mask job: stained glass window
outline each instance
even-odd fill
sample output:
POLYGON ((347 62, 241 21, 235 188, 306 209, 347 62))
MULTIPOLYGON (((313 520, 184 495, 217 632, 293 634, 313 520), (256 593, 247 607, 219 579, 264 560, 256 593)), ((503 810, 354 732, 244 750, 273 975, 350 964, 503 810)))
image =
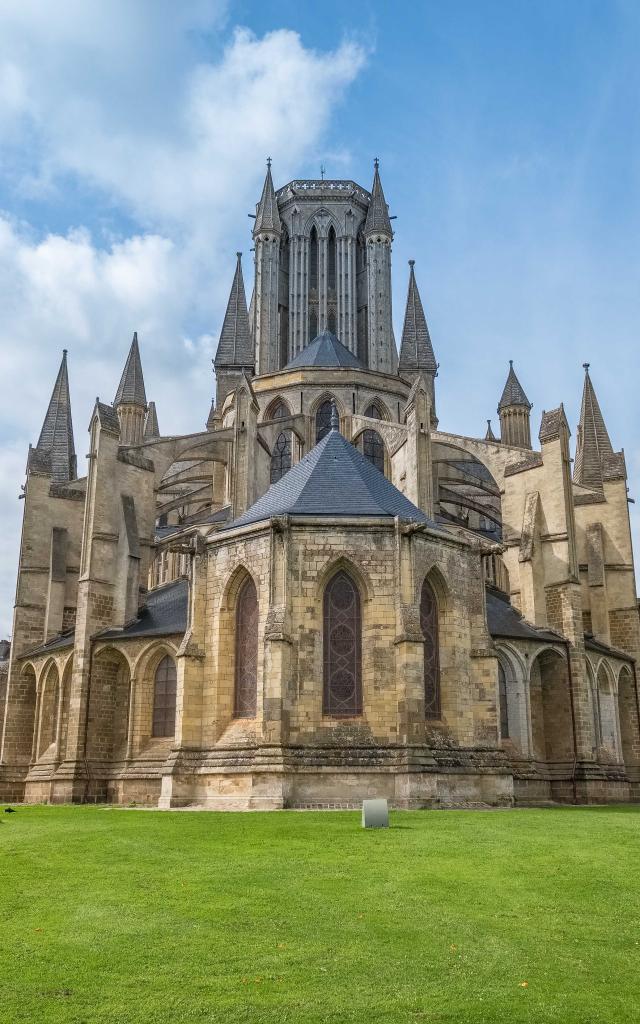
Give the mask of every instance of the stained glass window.
POLYGON ((234 716, 240 718, 255 717, 257 702, 258 615, 258 603, 255 584, 249 576, 241 586, 237 599, 236 610, 235 682, 234 716))
POLYGON ((425 580, 422 587, 420 606, 420 618, 421 630, 424 637, 424 677, 425 699, 425 718, 430 719, 439 719, 441 714, 440 697, 439 633, 438 628, 438 608, 435 595, 429 582, 425 580))
POLYGON ((174 737, 175 731, 177 681, 176 665, 173 659, 167 655, 160 662, 155 672, 154 689, 153 721, 152 736, 157 737, 174 737))
POLYGON ((333 404, 331 400, 327 399, 319 407, 316 414, 316 443, 320 441, 331 429, 331 424, 332 408, 333 404))
POLYGON ((331 580, 325 589, 323 609, 324 627, 323 688, 323 714, 340 717, 354 716, 362 714, 361 653, 361 612, 359 591, 349 575, 341 570, 331 580))
MULTIPOLYGON (((272 451, 270 473, 270 482, 275 484, 292 466, 292 439, 291 430, 280 431, 277 437, 272 451)), ((270 413, 270 419, 281 419, 290 415, 288 407, 283 401, 279 401, 270 413)))

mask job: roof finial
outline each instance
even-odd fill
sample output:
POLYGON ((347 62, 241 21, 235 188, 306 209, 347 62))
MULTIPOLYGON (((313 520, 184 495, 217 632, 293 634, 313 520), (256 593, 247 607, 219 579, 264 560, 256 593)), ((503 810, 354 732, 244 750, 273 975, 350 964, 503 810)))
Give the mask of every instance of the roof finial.
POLYGON ((379 167, 379 158, 376 156, 374 159, 374 168, 377 170, 379 167))
POLYGON ((584 369, 587 374, 590 366, 590 363, 586 362, 582 364, 584 369))
POLYGON ((510 359, 509 362, 510 367, 512 368, 513 366, 513 359, 510 359))
POLYGON ((413 259, 409 259, 408 263, 411 269, 412 268, 415 266, 415 260, 413 259))
POLYGON ((269 155, 266 160, 268 170, 269 169, 271 168, 272 160, 272 159, 269 155))
POLYGON ((339 418, 335 401, 332 401, 331 417, 330 422, 330 426, 332 431, 334 430, 339 431, 339 418))

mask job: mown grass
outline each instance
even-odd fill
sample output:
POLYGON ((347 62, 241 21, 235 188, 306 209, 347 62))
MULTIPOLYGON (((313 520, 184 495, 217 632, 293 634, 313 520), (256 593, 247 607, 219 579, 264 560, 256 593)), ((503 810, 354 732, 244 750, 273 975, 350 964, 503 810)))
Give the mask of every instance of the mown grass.
POLYGON ((171 813, 84 807, 20 808, 12 815, 0 814, 0 1018, 1 1022, 152 1024, 183 1022, 470 1022, 563 1022, 637 1022, 639 1018, 640 808, 526 810, 509 812, 395 812, 389 831, 363 831, 354 812, 245 814, 171 813))

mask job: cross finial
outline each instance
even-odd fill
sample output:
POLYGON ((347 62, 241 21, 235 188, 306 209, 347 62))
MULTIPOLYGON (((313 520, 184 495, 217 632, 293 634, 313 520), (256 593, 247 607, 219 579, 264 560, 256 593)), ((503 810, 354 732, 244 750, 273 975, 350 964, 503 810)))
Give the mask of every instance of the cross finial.
POLYGON ((332 402, 331 416, 330 423, 331 430, 339 430, 339 418, 335 402, 332 402))
POLYGON ((377 170, 379 167, 379 158, 376 156, 374 159, 374 168, 377 170))
POLYGON ((266 161, 267 163, 267 168, 270 169, 271 167, 272 162, 272 158, 269 156, 268 156, 266 161))

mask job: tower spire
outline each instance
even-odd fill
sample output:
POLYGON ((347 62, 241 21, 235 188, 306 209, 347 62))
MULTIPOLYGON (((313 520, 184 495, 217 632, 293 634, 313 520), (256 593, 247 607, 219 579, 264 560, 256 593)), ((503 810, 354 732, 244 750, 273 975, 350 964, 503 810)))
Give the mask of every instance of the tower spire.
POLYGON ((392 239, 393 233, 387 206, 379 174, 379 162, 377 156, 374 161, 374 176, 369 206, 364 229, 365 236, 384 233, 392 239))
POLYGON ((576 483, 599 490, 603 490, 603 459, 613 454, 613 449, 589 373, 589 362, 582 365, 585 373, 581 410, 577 436, 577 444, 573 478, 576 483))
POLYGON ((436 361, 425 315, 414 272, 415 260, 409 260, 410 272, 407 301, 402 336, 398 371, 401 375, 413 380, 419 371, 425 376, 432 407, 432 425, 437 425, 435 414, 435 387, 434 380, 437 375, 438 365, 436 361))
POLYGON ((125 445, 142 443, 144 436, 145 415, 147 410, 146 394, 139 350, 137 332, 134 332, 130 348, 113 404, 117 411, 120 422, 121 433, 120 437, 121 443, 125 445))
POLYGON ((500 418, 502 443, 518 447, 531 448, 530 421, 530 411, 532 407, 521 385, 513 368, 513 360, 509 360, 509 372, 497 410, 500 418))
POLYGON ((217 388, 217 407, 220 408, 225 397, 237 384, 238 375, 245 369, 252 375, 255 367, 255 354, 250 334, 249 321, 241 261, 242 254, 238 251, 234 276, 214 362, 217 388))
POLYGON ((280 234, 281 228, 281 221, 271 173, 271 158, 267 157, 267 171, 263 187, 261 198, 257 207, 255 223, 253 233, 254 237, 261 233, 268 232, 280 234))
POLYGON ((75 478, 77 474, 77 464, 74 443, 67 363, 67 349, 63 353, 61 363, 35 451, 48 461, 53 482, 63 483, 75 478))

